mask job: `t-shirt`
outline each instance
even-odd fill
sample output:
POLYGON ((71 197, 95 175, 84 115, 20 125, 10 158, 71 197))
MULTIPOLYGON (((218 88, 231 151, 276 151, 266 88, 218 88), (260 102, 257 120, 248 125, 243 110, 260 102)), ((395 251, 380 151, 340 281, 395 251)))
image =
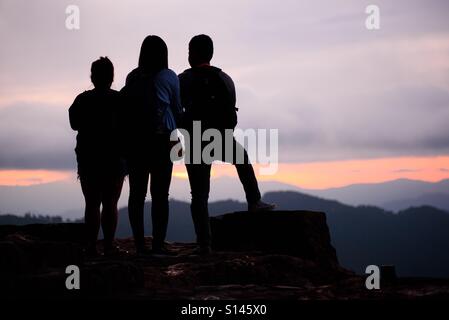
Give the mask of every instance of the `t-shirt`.
POLYGON ((120 169, 121 138, 120 129, 120 119, 121 97, 118 91, 110 89, 104 90, 93 89, 82 93, 78 95, 69 109, 69 118, 72 129, 78 131, 77 137, 76 152, 79 172, 87 168, 91 168, 96 170, 116 168, 114 169, 120 169))

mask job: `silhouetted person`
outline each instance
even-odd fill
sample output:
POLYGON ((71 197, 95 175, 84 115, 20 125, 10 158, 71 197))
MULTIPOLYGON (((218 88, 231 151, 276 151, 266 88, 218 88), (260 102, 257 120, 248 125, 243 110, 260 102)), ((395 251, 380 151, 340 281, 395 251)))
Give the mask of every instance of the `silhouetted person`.
MULTIPOLYGON (((224 138, 224 129, 234 129, 237 123, 236 104, 236 96, 234 84, 231 78, 219 68, 209 65, 213 55, 213 41, 208 35, 196 35, 189 43, 189 54, 188 58, 191 68, 186 70, 179 76, 181 88, 181 100, 185 111, 183 125, 186 130, 190 132, 191 139, 195 138, 192 133, 194 121, 201 121, 202 131, 211 128, 220 130, 224 138)), ((191 163, 186 165, 192 194, 191 211, 199 246, 199 253, 210 253, 210 229, 209 224, 208 201, 210 186, 210 175, 211 165, 206 163, 197 164, 191 163)), ((248 205, 248 210, 254 212, 264 210, 272 210, 274 205, 262 202, 257 180, 245 149, 233 138, 233 155, 232 162, 235 166, 240 180, 244 188, 248 205), (243 153, 244 163, 236 163, 237 152, 243 153)), ((224 150, 222 154, 223 158, 215 160, 227 161, 224 150)), ((190 155, 194 157, 193 148, 191 148, 190 155)), ((191 142, 191 147, 195 143, 191 142)))
POLYGON ((119 123, 120 95, 117 91, 110 89, 114 75, 113 63, 106 57, 102 57, 91 64, 91 80, 95 88, 78 95, 69 110, 69 116, 72 129, 78 131, 75 151, 78 165, 78 174, 85 200, 85 223, 87 227, 87 254, 96 255, 96 243, 101 221, 104 237, 104 251, 106 255, 118 253, 119 249, 113 245, 118 215, 117 205, 121 192, 125 174, 124 163, 120 155, 119 144, 119 123), (102 207, 100 216, 100 206, 102 207))
POLYGON ((127 164, 129 171, 129 179, 130 191, 128 209, 137 252, 141 254, 151 253, 145 246, 144 233, 144 205, 148 187, 149 175, 151 174, 150 190, 152 202, 151 212, 153 229, 152 253, 164 254, 168 252, 164 246, 169 216, 169 203, 168 199, 173 165, 170 156, 171 145, 170 134, 172 130, 176 129, 176 124, 182 112, 179 94, 179 81, 177 76, 172 70, 168 69, 168 52, 166 44, 160 37, 152 35, 145 38, 141 47, 138 67, 127 76, 125 87, 121 90, 126 102, 126 108, 124 114, 124 120, 126 124, 126 134, 125 139, 127 164))

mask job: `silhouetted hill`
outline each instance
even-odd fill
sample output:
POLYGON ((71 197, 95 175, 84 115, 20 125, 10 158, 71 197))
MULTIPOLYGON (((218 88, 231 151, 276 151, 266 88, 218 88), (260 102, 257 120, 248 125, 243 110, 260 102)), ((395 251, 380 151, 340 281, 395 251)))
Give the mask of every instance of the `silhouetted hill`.
POLYGON ((395 264, 398 272, 401 276, 420 276, 449 277, 449 214, 441 210, 426 206, 405 210, 395 214, 376 207, 368 206, 361 206, 355 207, 342 204, 336 201, 326 200, 294 192, 275 192, 265 194, 264 199, 278 204, 280 209, 288 210, 294 208, 326 212, 332 242, 337 251, 340 263, 344 266, 358 272, 363 272, 366 266, 372 264, 380 265, 385 264, 395 264))
POLYGON ((413 198, 409 197, 404 199, 399 199, 383 204, 382 207, 389 210, 398 211, 403 210, 410 207, 417 207, 425 205, 430 205, 437 208, 447 211, 449 211, 449 190, 448 193, 428 193, 417 196, 413 198))

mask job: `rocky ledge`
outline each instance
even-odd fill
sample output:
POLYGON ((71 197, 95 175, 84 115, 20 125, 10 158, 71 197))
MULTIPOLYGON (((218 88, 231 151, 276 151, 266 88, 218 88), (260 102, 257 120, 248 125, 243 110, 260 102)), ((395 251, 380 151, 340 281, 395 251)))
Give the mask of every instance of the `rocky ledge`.
MULTIPOLYGON (((81 240, 85 227, 81 224, 33 225, 23 226, 0 226, 0 295, 6 297, 60 298, 105 297, 136 299, 292 299, 296 300, 351 299, 408 299, 449 297, 449 280, 399 279, 395 282, 383 284, 381 290, 366 290, 364 278, 342 268, 338 264, 336 253, 331 244, 325 214, 316 212, 294 211, 257 214, 242 212, 231 213, 211 219, 214 252, 206 257, 193 254, 194 244, 182 243, 168 243, 168 248, 177 254, 169 257, 153 256, 143 257, 135 256, 132 239, 120 239, 116 242, 121 248, 127 250, 128 254, 118 257, 97 257, 89 260, 83 256, 81 240), (65 270, 68 265, 77 265, 80 270, 80 290, 67 290, 65 284, 67 276, 65 270)), ((147 238, 149 246, 152 238, 147 238)))

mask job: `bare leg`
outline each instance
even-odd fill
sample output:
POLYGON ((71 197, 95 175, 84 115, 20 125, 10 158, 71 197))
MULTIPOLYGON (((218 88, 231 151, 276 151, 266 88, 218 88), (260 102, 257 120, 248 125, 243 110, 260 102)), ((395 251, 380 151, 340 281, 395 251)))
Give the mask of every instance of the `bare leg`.
POLYGON ((117 204, 120 197, 124 179, 122 177, 119 181, 114 181, 110 186, 109 184, 104 186, 104 191, 102 201, 102 206, 101 223, 104 236, 104 245, 105 251, 113 249, 113 243, 117 226, 118 216, 118 211, 117 204))
POLYGON ((82 190, 85 200, 85 212, 84 217, 86 228, 86 233, 87 249, 89 253, 96 253, 96 243, 100 226, 100 215, 101 195, 101 191, 96 181, 88 181, 87 179, 81 178, 81 184, 82 190))

